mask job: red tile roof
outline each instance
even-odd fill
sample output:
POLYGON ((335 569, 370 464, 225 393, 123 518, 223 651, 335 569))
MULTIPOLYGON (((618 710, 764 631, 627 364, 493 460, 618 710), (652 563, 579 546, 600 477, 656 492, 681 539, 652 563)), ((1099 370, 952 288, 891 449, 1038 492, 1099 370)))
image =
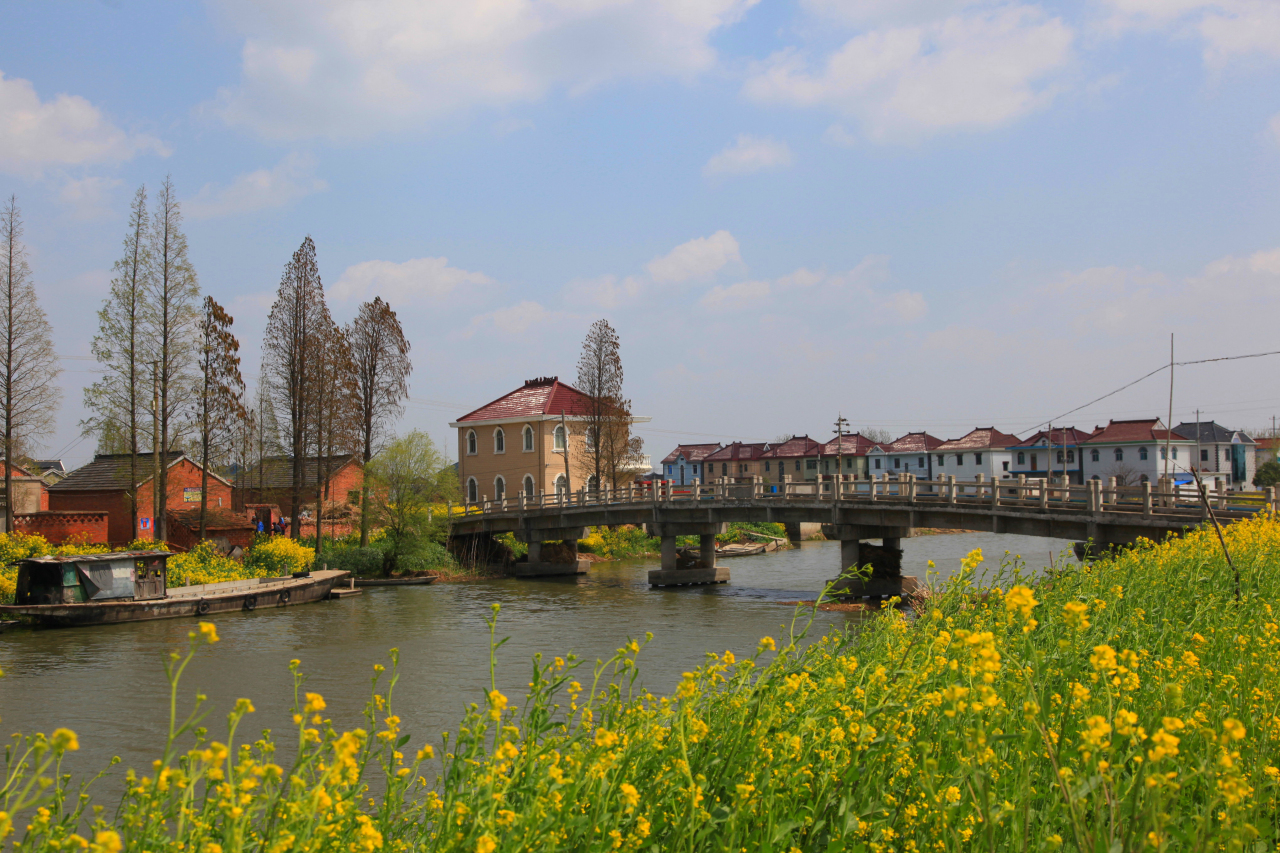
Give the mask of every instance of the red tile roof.
POLYGON ((857 433, 834 438, 822 446, 821 455, 826 456, 863 456, 872 448, 878 446, 875 442, 857 433))
POLYGON ((772 446, 760 458, 772 458, 815 457, 821 455, 822 445, 807 436, 796 436, 786 441, 772 446))
POLYGON ((1077 429, 1073 427, 1067 428, 1053 428, 1051 436, 1049 431, 1041 430, 1030 437, 1011 447, 1027 447, 1034 446, 1043 439, 1048 438, 1050 444, 1060 446, 1069 445, 1073 446, 1081 444, 1092 436, 1094 432, 1077 429))
POLYGON ((1163 428, 1158 418, 1133 420, 1111 420, 1107 426, 1096 431, 1085 443, 1090 444, 1104 444, 1148 441, 1153 442, 1169 440, 1177 442, 1186 442, 1187 440, 1163 428))
POLYGON ((769 448, 769 443, 752 443, 734 442, 724 447, 719 449, 704 458, 709 462, 739 460, 752 460, 759 459, 769 448))
POLYGON ((908 433, 889 444, 879 446, 887 453, 915 453, 932 451, 944 442, 940 439, 923 432, 918 433, 908 433))
POLYGON ((675 462, 678 456, 683 454, 686 460, 696 463, 722 447, 719 443, 710 443, 708 444, 680 444, 660 462, 664 464, 675 462))
POLYGON ((935 449, 941 452, 994 449, 1003 449, 1019 443, 1019 439, 1015 436, 1004 433, 992 427, 986 428, 976 428, 963 437, 942 442, 935 449))
POLYGON ((559 382, 557 377, 545 377, 526 381, 523 386, 459 418, 457 422, 469 422, 564 414, 569 416, 582 415, 588 411, 590 398, 582 392, 564 383, 559 382))

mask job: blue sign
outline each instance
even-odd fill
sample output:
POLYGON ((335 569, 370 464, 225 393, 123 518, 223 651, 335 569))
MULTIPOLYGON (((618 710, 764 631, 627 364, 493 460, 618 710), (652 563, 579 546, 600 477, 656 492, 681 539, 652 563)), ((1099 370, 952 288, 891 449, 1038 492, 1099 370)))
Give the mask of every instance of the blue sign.
POLYGON ((139 526, 140 530, 146 530, 150 529, 151 525, 151 518, 147 517, 139 519, 139 526))

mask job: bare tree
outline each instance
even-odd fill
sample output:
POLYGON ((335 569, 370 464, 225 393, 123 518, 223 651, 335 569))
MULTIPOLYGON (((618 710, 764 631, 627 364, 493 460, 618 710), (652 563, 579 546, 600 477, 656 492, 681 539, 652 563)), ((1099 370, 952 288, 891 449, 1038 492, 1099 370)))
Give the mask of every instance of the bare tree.
POLYGON ((156 500, 154 528, 156 539, 167 539, 168 457, 171 447, 179 444, 182 437, 182 415, 189 410, 195 365, 198 357, 199 287, 196 274, 187 256, 187 240, 181 229, 182 219, 181 210, 171 178, 167 176, 157 195, 151 225, 149 248, 153 272, 149 275, 144 318, 153 352, 157 390, 155 399, 159 461, 154 479, 156 500))
POLYGON ((239 342, 231 331, 234 320, 212 297, 206 297, 203 303, 200 325, 199 379, 193 393, 194 403, 193 413, 200 447, 202 469, 199 526, 199 538, 206 538, 209 466, 217 459, 224 459, 231 451, 238 424, 244 420, 246 414, 243 404, 245 386, 239 370, 239 342))
MULTIPOLYGON (((356 318, 346 327, 345 334, 354 363, 359 423, 361 432, 362 462, 367 467, 392 422, 403 412, 403 402, 408 394, 407 380, 412 368, 408 355, 410 346, 395 312, 380 297, 361 305, 356 318)), ((369 538, 369 488, 364 486, 361 495, 361 547, 367 546, 369 538)))
POLYGON ((579 416, 578 425, 584 437, 585 453, 583 468, 593 478, 597 488, 601 487, 608 476, 612 485, 617 486, 618 475, 638 453, 640 447, 630 434, 631 419, 630 402, 622 394, 623 370, 620 354, 620 342, 616 332, 606 320, 602 319, 592 325, 585 339, 579 360, 576 387, 588 397, 587 410, 579 416))
POLYGON ((301 504, 306 453, 310 446, 310 431, 315 421, 312 409, 314 397, 314 363, 320 343, 319 337, 329 320, 313 242, 308 235, 286 266, 268 320, 263 347, 263 372, 267 379, 273 404, 288 415, 279 425, 281 442, 288 447, 292 457, 291 501, 293 508, 289 535, 298 539, 301 528, 298 508, 301 504))
POLYGON ((894 442, 894 435, 888 430, 883 428, 868 427, 864 427, 857 432, 863 437, 876 444, 884 445, 894 442))
POLYGON ((316 455, 316 535, 315 548, 318 556, 322 551, 324 502, 329 497, 331 465, 334 455, 354 451, 360 445, 357 375, 350 346, 343 332, 327 316, 319 334, 314 365, 314 424, 313 431, 316 455))
POLYGON ((61 399, 61 393, 56 381, 61 370, 52 344, 50 326, 36 296, 22 240, 23 224, 15 196, 11 196, 7 205, 0 213, 0 249, 4 254, 0 278, 0 354, 0 402, 3 406, 4 491, 6 530, 13 531, 12 469, 16 459, 26 455, 33 441, 51 428, 61 399))
POLYGON ((131 517, 131 530, 137 531, 138 519, 137 493, 140 416, 149 394, 147 371, 150 358, 147 336, 143 334, 144 306, 150 265, 149 224, 146 189, 144 185, 134 194, 122 256, 115 262, 110 294, 98 313, 99 329, 92 341, 92 352, 104 371, 103 377, 84 390, 84 405, 93 415, 81 423, 82 431, 97 434, 99 453, 122 452, 129 455, 129 485, 125 492, 131 517))

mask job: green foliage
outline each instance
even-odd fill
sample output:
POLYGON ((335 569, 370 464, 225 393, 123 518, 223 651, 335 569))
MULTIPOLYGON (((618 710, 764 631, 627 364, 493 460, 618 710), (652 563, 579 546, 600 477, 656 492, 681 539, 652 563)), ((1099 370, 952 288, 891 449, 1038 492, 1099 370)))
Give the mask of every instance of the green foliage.
MULTIPOLYGON (((528 552, 528 545, 516 538, 515 534, 511 532, 507 532, 494 537, 497 542, 503 545, 511 552, 513 560, 527 556, 528 552)), ((580 550, 584 550, 582 544, 580 540, 579 545, 580 550)))
POLYGON ((253 572, 252 577, 277 577, 310 570, 315 558, 314 548, 308 548, 293 539, 281 536, 274 537, 258 537, 245 556, 244 564, 247 569, 253 572))
POLYGON ((740 542, 748 542, 761 543, 768 541, 757 537, 747 535, 748 531, 760 533, 779 538, 786 538, 785 525, 776 523, 738 522, 732 522, 727 525, 726 533, 716 535, 717 542, 723 544, 740 542))
POLYGON ((386 555, 385 549, 374 546, 362 548, 358 545, 324 550, 322 559, 330 570, 348 571, 357 576, 370 577, 382 574, 386 555))
POLYGON ((1255 487, 1264 488, 1280 485, 1280 462, 1272 460, 1264 463, 1257 468, 1252 482, 1255 487))
POLYGON ((390 546, 386 569, 396 571, 408 571, 400 566, 404 560, 415 565, 422 562, 418 553, 427 543, 442 544, 447 536, 448 519, 435 510, 437 505, 458 498, 457 474, 426 433, 415 430, 393 441, 366 466, 366 481, 370 488, 370 504, 374 521, 382 528, 390 546))
POLYGON ((223 556, 211 541, 205 540, 188 552, 169 557, 167 561, 168 587, 177 587, 271 576, 262 560, 252 564, 240 562, 223 556))
POLYGON ((409 574, 422 572, 443 571, 449 572, 457 570, 457 562, 445 547, 435 542, 419 540, 412 549, 395 554, 395 570, 400 573, 409 574))

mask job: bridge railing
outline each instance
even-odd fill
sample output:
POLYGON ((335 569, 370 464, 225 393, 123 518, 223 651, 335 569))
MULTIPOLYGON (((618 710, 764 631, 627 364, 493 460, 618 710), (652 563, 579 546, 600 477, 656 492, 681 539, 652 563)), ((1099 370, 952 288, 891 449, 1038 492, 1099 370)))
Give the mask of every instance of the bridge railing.
POLYGON ((1165 478, 1132 486, 1120 485, 1116 478, 1073 483, 1024 478, 959 480, 952 476, 937 480, 920 480, 908 474, 892 479, 885 475, 872 479, 785 480, 770 484, 757 477, 747 481, 725 478, 705 484, 696 480, 685 486, 666 481, 632 483, 623 487, 519 494, 491 499, 487 496, 463 505, 463 514, 514 513, 643 503, 686 504, 695 502, 768 501, 786 502, 809 501, 885 502, 890 504, 1016 507, 1093 512, 1132 513, 1147 516, 1207 517, 1210 509, 1234 518, 1264 510, 1280 510, 1274 486, 1253 494, 1206 489, 1203 500, 1165 478))

